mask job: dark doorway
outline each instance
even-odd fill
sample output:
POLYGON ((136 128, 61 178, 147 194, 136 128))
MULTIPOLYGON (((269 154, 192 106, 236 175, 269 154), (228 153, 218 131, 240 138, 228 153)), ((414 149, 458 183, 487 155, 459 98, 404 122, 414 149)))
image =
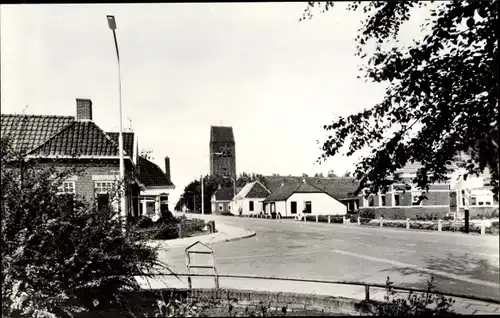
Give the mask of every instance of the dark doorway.
POLYGON ((296 201, 292 201, 291 204, 291 214, 296 214, 297 212, 297 203, 296 201))
POLYGON ((312 213, 312 205, 311 201, 306 201, 305 205, 306 207, 306 213, 310 213, 308 214, 312 213))

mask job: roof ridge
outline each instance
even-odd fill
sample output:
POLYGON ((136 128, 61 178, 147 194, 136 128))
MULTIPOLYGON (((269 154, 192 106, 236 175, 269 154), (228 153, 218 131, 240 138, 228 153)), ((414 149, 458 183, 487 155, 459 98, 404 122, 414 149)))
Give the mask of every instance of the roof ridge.
POLYGON ((75 120, 64 127, 54 134, 48 138, 43 142, 39 145, 35 147, 27 153, 29 154, 33 153, 40 148, 46 144, 57 136, 63 132, 68 129, 76 123, 76 120, 75 120))

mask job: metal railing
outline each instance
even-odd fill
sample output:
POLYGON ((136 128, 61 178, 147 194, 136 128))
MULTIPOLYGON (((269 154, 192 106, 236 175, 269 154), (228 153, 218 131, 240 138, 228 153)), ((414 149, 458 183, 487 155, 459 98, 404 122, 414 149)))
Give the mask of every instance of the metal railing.
MULTIPOLYGON (((365 300, 370 300, 370 287, 386 289, 388 287, 384 284, 369 283, 356 281, 336 281, 332 280, 310 279, 283 277, 265 276, 247 275, 225 274, 217 274, 217 279, 222 278, 244 279, 261 280, 294 281, 293 282, 319 283, 324 284, 347 285, 360 286, 365 288, 365 300)), ((444 292, 437 290, 431 290, 430 294, 438 294, 449 297, 454 297, 467 299, 486 302, 496 304, 500 304, 500 300, 494 298, 470 295, 460 293, 448 292, 444 292)), ((214 274, 205 274, 183 273, 179 274, 173 273, 148 273, 143 276, 169 276, 184 277, 188 276, 193 277, 214 277, 214 274)), ((428 292, 428 289, 407 287, 402 286, 392 285, 392 289, 401 291, 423 293, 428 292)))

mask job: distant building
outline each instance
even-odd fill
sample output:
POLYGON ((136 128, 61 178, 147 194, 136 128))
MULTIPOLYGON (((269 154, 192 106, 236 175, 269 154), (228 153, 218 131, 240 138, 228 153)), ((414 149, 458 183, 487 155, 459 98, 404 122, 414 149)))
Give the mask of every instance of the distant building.
POLYGON ((243 189, 238 187, 235 189, 232 187, 225 187, 223 188, 220 184, 218 190, 212 195, 211 200, 211 214, 231 213, 235 214, 238 212, 232 211, 232 205, 233 207, 232 201, 234 197, 234 192, 239 193, 243 189))
POLYGON ((224 176, 236 178, 236 163, 235 140, 232 127, 215 126, 211 126, 209 152, 210 150, 210 175, 224 176))
POLYGON ((234 206, 233 210, 233 214, 239 215, 240 211, 242 215, 258 214, 264 211, 263 202, 271 193, 263 184, 258 181, 254 181, 246 184, 236 196, 233 200, 234 206))

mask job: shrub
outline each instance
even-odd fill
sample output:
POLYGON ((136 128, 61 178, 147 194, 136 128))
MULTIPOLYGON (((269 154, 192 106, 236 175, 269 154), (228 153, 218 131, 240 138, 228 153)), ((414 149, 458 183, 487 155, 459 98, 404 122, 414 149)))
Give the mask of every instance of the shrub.
POLYGON ((178 226, 175 224, 162 224, 158 230, 153 236, 153 239, 160 240, 164 240, 175 239, 179 238, 179 233, 178 226))
POLYGON ((451 298, 447 298, 439 293, 435 293, 433 290, 435 286, 433 284, 434 279, 432 276, 430 281, 427 281, 427 291, 420 294, 410 292, 407 298, 397 298, 393 285, 388 276, 387 278, 386 285, 386 294, 384 298, 386 302, 382 303, 377 306, 377 316, 422 316, 427 315, 432 316, 449 315, 453 314, 451 307, 455 301, 451 298))
POLYGON ((203 232, 206 225, 205 221, 200 219, 189 219, 185 221, 182 223, 183 236, 189 236, 189 234, 197 232, 203 232))
POLYGON ((385 222, 384 221, 383 226, 386 227, 402 228, 406 228, 406 223, 400 222, 385 222))
POLYGON ((375 212, 374 210, 362 209, 359 214, 361 218, 375 219, 375 212))
POLYGON ((137 223, 137 227, 142 228, 147 228, 152 227, 154 223, 151 218, 150 218, 146 216, 142 216, 137 223))
POLYGON ((360 224, 369 224, 372 219, 370 218, 368 218, 360 217, 360 224))
POLYGON ((221 213, 220 214, 220 215, 225 216, 233 216, 235 215, 230 212, 223 212, 221 213))

